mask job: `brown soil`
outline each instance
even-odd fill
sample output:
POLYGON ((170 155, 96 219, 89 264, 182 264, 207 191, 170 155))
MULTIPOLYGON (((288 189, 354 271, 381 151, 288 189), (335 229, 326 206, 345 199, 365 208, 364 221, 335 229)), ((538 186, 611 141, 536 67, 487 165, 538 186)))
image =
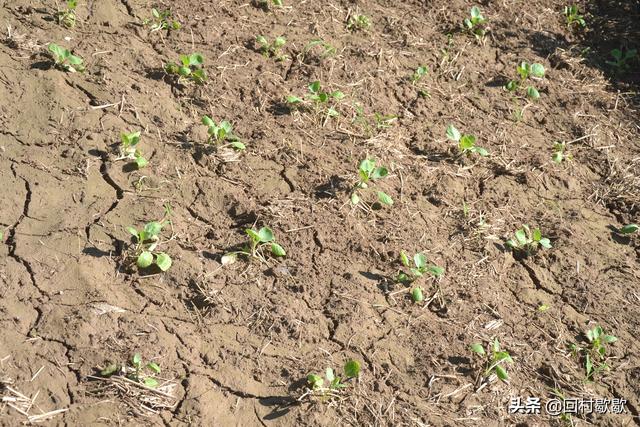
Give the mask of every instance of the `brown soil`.
MULTIPOLYGON (((491 29, 483 45, 457 29, 473 4, 460 0, 303 2, 284 0, 285 8, 266 11, 246 2, 165 2, 183 24, 181 31, 152 33, 140 23, 150 16, 151 2, 139 0, 80 1, 77 27, 68 31, 51 19, 55 1, 4 1, 0 9, 3 34, 0 46, 0 229, 0 375, 2 396, 13 396, 6 386, 36 400, 29 415, 67 408, 47 421, 51 425, 514 425, 564 425, 557 416, 508 414, 509 399, 513 396, 551 398, 554 387, 569 397, 625 398, 626 413, 572 417, 577 425, 639 425, 640 397, 640 238, 622 238, 615 229, 640 219, 640 163, 637 62, 624 74, 614 74, 604 61, 614 46, 639 47, 640 3, 600 1, 579 4, 589 12, 587 32, 569 32, 561 14, 565 2, 547 0, 486 2, 481 6, 491 29), (153 413, 110 383, 88 378, 110 362, 127 360, 136 352, 161 364, 163 378, 173 381, 176 406, 153 413), (168 272, 143 275, 122 265, 131 243, 126 227, 162 218, 165 204, 171 204, 172 239, 162 247, 175 261, 168 272), (395 198, 394 206, 367 210, 349 205, 349 194, 360 160, 368 156, 389 167, 391 175, 375 185, 395 198), (245 227, 269 225, 288 254, 284 261, 221 263, 222 254, 246 241, 245 227), (362 362, 362 375, 331 402, 303 399, 306 374, 338 367, 351 357, 362 362), (567 348, 597 324, 619 339, 608 348, 610 370, 588 383, 581 363, 567 348), (425 253, 431 262, 446 268, 443 278, 419 280, 429 304, 413 304, 406 286, 394 283, 400 250, 425 253), (286 95, 302 95, 316 78, 328 89, 344 91, 339 118, 326 120, 307 111, 289 111, 283 103, 286 95), (468 346, 497 337, 513 358, 509 382, 494 381, 480 389, 482 367, 468 346), (515 100, 502 88, 521 60, 543 63, 547 70, 538 101, 515 100), (230 121, 248 149, 240 155, 204 147, 203 114, 230 121), (162 73, 163 64, 189 52, 202 52, 210 81, 205 85, 179 84, 162 73), (522 223, 540 227, 554 247, 523 259, 505 250, 504 243, 522 223), (142 130, 141 146, 150 164, 133 172, 117 160, 120 132, 142 130), (492 156, 458 159, 444 132, 450 123, 475 136, 492 156), (70 48, 85 59, 87 72, 74 74, 53 69, 45 45, 51 41, 70 48), (287 60, 279 63, 256 52, 253 38, 285 35, 287 60), (356 10, 372 18, 369 31, 348 31, 344 19, 356 10), (323 58, 318 47, 302 57, 306 44, 320 37, 337 48, 336 55, 323 58), (550 160, 554 141, 568 141, 572 160, 557 164, 550 160), (389 128, 375 129, 374 112, 399 116, 389 128), (415 88, 409 78, 418 65, 429 65, 430 73, 415 88), (361 104, 371 126, 357 122, 355 103, 361 104), (515 115, 526 104, 521 120, 515 115)), ((0 406, 0 425, 16 425, 28 419, 10 406, 0 406)))

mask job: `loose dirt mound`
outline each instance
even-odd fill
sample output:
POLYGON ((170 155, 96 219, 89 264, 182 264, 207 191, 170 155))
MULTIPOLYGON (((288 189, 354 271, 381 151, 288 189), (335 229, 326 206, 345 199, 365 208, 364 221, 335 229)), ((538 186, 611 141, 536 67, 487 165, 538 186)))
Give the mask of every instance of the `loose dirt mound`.
POLYGON ((0 424, 12 426, 51 410, 50 425, 510 425, 589 424, 614 426, 640 424, 640 345, 639 236, 621 236, 619 227, 639 221, 640 171, 637 57, 618 73, 606 63, 611 49, 638 47, 639 5, 586 4, 587 30, 567 29, 562 2, 505 0, 481 6, 489 31, 483 42, 458 29, 472 4, 461 1, 419 1, 303 2, 284 0, 284 7, 263 7, 236 1, 165 3, 183 28, 150 32, 151 3, 137 0, 79 1, 76 27, 68 30, 54 20, 55 1, 5 1, 0 10, 3 31, 0 47, 0 226, 3 233, 0 270, 0 424), (626 413, 567 416, 509 414, 511 397, 626 398, 626 413), (163 218, 171 210, 162 248, 174 261, 168 272, 141 273, 125 264, 133 244, 127 228, 163 218), (245 228, 270 226, 287 257, 222 265, 222 255, 246 242, 245 228), (307 374, 341 367, 348 358, 361 361, 362 372, 334 399, 303 399, 307 374), (111 362, 124 363, 136 353, 161 365, 161 388, 147 390, 121 379, 101 380, 98 372, 111 362), (605 350, 609 369, 585 381, 585 360, 568 346, 587 342, 584 332, 598 325, 619 339, 605 350), (427 274, 413 284, 423 287, 425 301, 414 304, 408 286, 396 282, 401 251, 421 253, 446 272, 439 278, 427 274), (315 79, 346 96, 336 106, 339 117, 287 106, 286 96, 304 96, 315 79), (486 345, 496 337, 511 356, 508 382, 483 378, 484 364, 469 349, 472 342, 486 345), (546 78, 535 82, 541 96, 535 103, 504 90, 521 60, 545 65, 546 78), (209 81, 201 86, 167 77, 162 66, 194 51, 202 54, 209 81), (539 227, 554 247, 523 257, 506 250, 505 243, 524 224, 539 227), (247 149, 242 152, 208 145, 202 115, 230 122, 247 149), (389 176, 374 183, 355 207, 349 201, 360 161, 368 157, 389 168, 389 176), (150 164, 139 171, 117 160, 120 133, 142 131, 140 147, 150 164), (85 73, 67 73, 54 67, 45 45, 52 42, 71 49, 87 64, 85 73), (445 132, 450 124, 475 137, 490 156, 460 156, 445 132), (286 36, 282 62, 259 53, 255 36, 286 36), (347 29, 347 19, 358 14, 370 17, 369 29, 347 29), (552 162, 554 142, 565 142, 571 160, 552 162), (376 206, 375 189, 392 196, 393 206, 376 206), (430 69, 422 79, 411 81, 416 68, 425 65, 430 69), (327 51, 313 40, 323 40, 335 49, 327 51))

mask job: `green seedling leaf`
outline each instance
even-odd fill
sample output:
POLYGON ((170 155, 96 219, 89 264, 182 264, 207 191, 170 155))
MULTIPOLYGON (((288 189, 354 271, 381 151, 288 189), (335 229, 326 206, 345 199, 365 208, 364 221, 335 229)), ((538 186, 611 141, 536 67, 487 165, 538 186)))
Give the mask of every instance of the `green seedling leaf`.
POLYGON ((162 229, 162 225, 160 222, 156 221, 152 221, 152 222, 147 223, 144 228, 144 232, 145 232, 149 239, 156 237, 159 235, 162 229))
POLYGON ((379 167, 374 169, 370 176, 371 179, 380 179, 386 177, 388 174, 388 170, 384 167, 379 167))
POLYGON ((271 251, 274 256, 283 257, 281 256, 286 256, 286 253, 284 249, 280 245, 276 243, 272 243, 271 246, 271 251))
POLYGON ((351 203, 354 205, 358 204, 360 202, 360 198, 356 192, 353 192, 351 195, 351 203))
POLYGON ((631 234, 637 232, 640 228, 637 224, 629 224, 624 226, 620 229, 620 233, 623 234, 631 234))
POLYGON ((169 255, 163 252, 160 252, 156 254, 156 263, 162 272, 166 271, 171 267, 172 263, 172 261, 169 255))
POLYGON ((449 125, 446 130, 446 134, 449 139, 457 142, 461 140, 461 135, 457 128, 456 129, 453 125, 449 125))
POLYGON ((135 237, 138 238, 139 238, 139 236, 138 232, 135 228, 131 227, 127 227, 126 230, 135 237))
POLYGON ((253 241, 257 243, 261 241, 260 235, 255 231, 251 229, 246 229, 245 231, 252 241, 253 241))
POLYGON ((257 234, 261 243, 266 243, 271 241, 274 240, 274 236, 272 231, 270 228, 266 227, 262 227, 258 232, 257 234))
POLYGON ((148 387, 153 388, 157 387, 159 384, 157 380, 154 378, 148 377, 143 380, 144 385, 148 387))
POLYGON ((419 269, 425 269, 427 266, 427 260, 426 256, 422 253, 418 253, 414 255, 414 262, 415 266, 419 269))
POLYGON ((401 262, 405 267, 409 267, 410 265, 409 258, 405 252, 403 251, 401 251, 400 256, 401 262))
POLYGON ((115 364, 110 364, 102 370, 100 371, 100 375, 104 377, 108 377, 116 373, 119 369, 119 365, 115 364))
POLYGON ((333 369, 329 367, 329 368, 326 369, 325 373, 325 377, 327 381, 332 382, 336 379, 334 373, 333 369))
POLYGON ((292 104, 298 104, 303 102, 304 101, 300 98, 295 96, 287 96, 286 99, 287 103, 292 104))
POLYGON ((509 380, 508 379, 508 376, 507 371, 501 366, 499 365, 495 367, 495 370, 496 374, 500 380, 505 381, 509 380))
POLYGON ((139 268, 146 268, 150 266, 153 262, 153 255, 151 252, 147 251, 143 251, 138 257, 136 263, 139 268))
POLYGON ((417 303, 423 301, 424 299, 422 288, 418 287, 417 287, 413 289, 411 294, 412 296, 413 301, 417 303))
POLYGON ((148 368, 156 374, 160 374, 161 373, 161 369, 159 365, 157 363, 153 362, 149 362, 147 365, 147 369, 148 368))
POLYGON ((544 248, 547 249, 551 249, 552 247, 550 240, 547 238, 541 238, 539 241, 540 245, 544 248))
POLYGON ((135 353, 132 358, 132 364, 135 368, 139 369, 142 363, 142 358, 140 354, 139 353, 135 353))
POLYGON ((141 169, 148 165, 148 161, 143 157, 141 156, 136 156, 135 161, 136 165, 138 169, 141 169))
POLYGON ((444 272, 444 268, 433 265, 428 267, 428 270, 433 276, 438 277, 442 276, 444 272))
POLYGON ((360 364, 360 363, 352 359, 350 359, 345 363, 344 368, 344 372, 346 377, 349 378, 356 378, 359 374, 361 369, 360 364))
POLYGON ((310 374, 307 376, 307 380, 312 389, 316 390, 317 389, 322 388, 324 384, 324 382, 323 378, 318 375, 314 374, 310 374))
POLYGON ((543 65, 538 63, 533 63, 530 68, 530 72, 533 77, 541 78, 544 77, 545 73, 545 69, 543 65))
POLYGON ((388 206, 393 205, 393 200, 390 196, 385 193, 381 191, 377 191, 378 198, 381 203, 388 206))
POLYGON ((531 86, 527 88, 527 96, 530 98, 535 100, 540 98, 540 95, 538 91, 535 87, 531 86))
POLYGON ((246 145, 239 141, 233 141, 231 142, 230 143, 231 147, 232 147, 237 150, 241 151, 246 149, 246 145))
POLYGON ((470 348, 473 352, 483 356, 486 354, 484 348, 481 344, 477 343, 473 343, 470 348))

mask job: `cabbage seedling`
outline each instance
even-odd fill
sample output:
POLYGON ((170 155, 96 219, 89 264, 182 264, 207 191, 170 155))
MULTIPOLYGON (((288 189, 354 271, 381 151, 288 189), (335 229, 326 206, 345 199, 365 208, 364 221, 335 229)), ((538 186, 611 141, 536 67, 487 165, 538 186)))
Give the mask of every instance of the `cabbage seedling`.
POLYGON ((266 262, 266 261, 261 250, 263 247, 268 246, 272 255, 278 257, 282 257, 286 256, 286 252, 283 247, 276 242, 273 231, 268 227, 263 227, 259 230, 247 229, 245 231, 249 238, 249 243, 241 251, 231 252, 224 255, 221 261, 223 265, 232 264, 237 260, 237 256, 240 255, 248 256, 266 262))
POLYGON ((483 16, 479 7, 475 6, 470 9, 470 18, 466 18, 464 21, 464 27, 479 40, 482 40, 486 34, 486 30, 485 26, 486 20, 483 16))
POLYGON ((401 264, 409 270, 407 271, 400 271, 396 277, 397 282, 407 285, 412 283, 419 278, 428 273, 435 277, 439 277, 443 275, 444 269, 441 267, 434 265, 428 265, 427 258, 423 253, 418 253, 410 260, 409 256, 403 251, 401 251, 400 258, 401 264))
POLYGON ((506 241, 505 245, 514 251, 525 253, 526 255, 530 255, 536 252, 541 247, 549 250, 552 246, 550 240, 547 238, 542 236, 540 229, 535 227, 532 232, 528 225, 525 224, 515 232, 515 239, 510 239, 506 241))
POLYGON ((159 383, 154 376, 161 373, 161 367, 155 362, 150 362, 144 363, 140 354, 136 353, 132 357, 130 361, 131 366, 121 365, 123 366, 114 363, 110 364, 99 372, 102 377, 110 377, 114 375, 122 375, 131 380, 145 385, 145 386, 153 388, 157 387, 159 383))
POLYGON ((132 133, 121 133, 120 157, 115 160, 128 159, 133 160, 136 164, 138 169, 145 167, 149 162, 143 157, 142 153, 138 148, 141 133, 139 131, 132 133))
MULTIPOLYGON (((542 79, 546 73, 543 65, 538 63, 529 64, 529 63, 523 61, 521 64, 517 65, 517 72, 519 76, 519 80, 510 80, 505 87, 509 91, 515 93, 521 89, 527 80, 532 78, 537 79, 542 79)), ((524 91, 528 97, 535 100, 540 97, 538 90, 533 86, 527 86, 524 91)))
POLYGON ((617 72, 622 72, 628 70, 630 66, 629 62, 637 57, 637 49, 629 49, 624 52, 620 49, 613 49, 610 53, 614 60, 615 61, 606 61, 606 65, 607 64, 615 68, 617 72))
MULTIPOLYGON (((372 159, 366 159, 360 162, 358 171, 359 179, 352 190, 351 197, 351 202, 354 206, 361 201, 360 192, 369 188, 371 181, 375 181, 383 178, 388 175, 388 169, 385 167, 376 167, 376 162, 372 159)), ((392 205, 393 201, 391 197, 382 191, 377 191, 378 200, 385 205, 392 205)))
POLYGON ((67 0, 65 3, 65 8, 56 12, 55 17, 59 25, 62 25, 67 28, 73 28, 76 23, 76 16, 77 0, 67 0))
POLYGON ((476 139, 475 135, 461 134, 460 131, 456 128, 451 123, 446 130, 447 139, 448 138, 453 141, 458 143, 458 147, 461 155, 479 154, 481 156, 488 156, 488 151, 482 147, 476 146, 476 139))
POLYGON ((486 359, 486 365, 487 367, 484 372, 483 376, 488 376, 494 372, 501 381, 508 381, 508 374, 506 369, 503 365, 506 363, 513 363, 513 360, 508 352, 500 349, 500 342, 495 338, 492 344, 491 342, 487 353, 481 343, 475 343, 470 346, 472 352, 486 359))
POLYGON ((370 18, 365 15, 360 14, 356 14, 350 16, 347 23, 347 29, 351 31, 363 30, 367 30, 371 25, 370 18))
MULTIPOLYGON (((333 368, 330 367, 325 370, 324 378, 317 374, 312 373, 307 376, 307 382, 311 389, 311 394, 325 398, 338 396, 338 392, 339 390, 348 386, 347 384, 343 383, 341 378, 336 375, 333 368)), ((343 368, 345 378, 348 380, 358 377, 361 367, 359 362, 351 359, 346 362, 343 368)))
POLYGON ((576 344, 571 344, 569 347, 574 355, 578 356, 582 354, 585 372, 587 380, 591 380, 593 376, 609 369, 605 361, 607 348, 606 344, 611 344, 617 341, 617 337, 606 334, 601 326, 596 326, 593 329, 586 331, 585 335, 587 339, 588 343, 586 347, 580 347, 576 344))
POLYGON ((582 28, 586 27, 586 23, 583 16, 579 14, 579 10, 577 5, 573 5, 569 6, 564 6, 564 14, 566 18, 567 23, 567 27, 571 28, 575 26, 582 27, 582 28))
POLYGON ((69 50, 57 45, 51 42, 48 46, 48 51, 52 54, 54 61, 54 65, 58 68, 64 71, 69 72, 82 72, 85 68, 83 64, 83 60, 78 56, 72 55, 69 50))
POLYGON ((414 85, 418 83, 421 79, 427 75, 429 70, 427 66, 420 66, 418 67, 417 67, 413 74, 411 78, 411 80, 414 85))
POLYGON ((246 146, 241 142, 240 142, 238 137, 232 133, 233 128, 230 122, 224 120, 217 124, 209 116, 205 115, 202 119, 202 123, 208 127, 208 135, 209 133, 208 143, 221 143, 227 140, 229 141, 228 145, 237 150, 241 151, 246 149, 246 146))
POLYGON ((152 7, 152 18, 148 19, 143 22, 144 25, 150 25, 150 32, 152 33, 156 31, 163 30, 178 30, 181 28, 181 24, 177 21, 173 19, 172 15, 170 10, 159 11, 158 9, 152 7))
POLYGON ((277 37, 270 43, 267 38, 263 36, 257 36, 256 41, 259 50, 266 58, 273 57, 277 61, 283 61, 288 59, 287 55, 283 55, 280 51, 282 47, 286 44, 286 38, 282 36, 277 37))
POLYGON ((165 67, 166 74, 174 75, 178 75, 179 80, 185 78, 190 80, 197 84, 202 84, 208 79, 205 70, 201 67, 203 66, 204 58, 200 53, 194 53, 190 55, 180 55, 180 64, 172 63, 168 63, 165 67))
POLYGON ((564 142, 555 142, 553 148, 552 160, 556 163, 560 164, 565 160, 571 160, 573 156, 569 153, 567 153, 567 144, 564 142))
POLYGON ((294 107, 301 106, 310 103, 312 104, 316 112, 326 113, 326 117, 335 117, 339 115, 334 105, 345 97, 344 93, 338 90, 331 92, 327 92, 323 90, 319 81, 315 81, 308 85, 308 93, 304 99, 296 96, 288 96, 286 100, 288 104, 294 107))
POLYGON ((136 244, 133 250, 136 258, 136 264, 138 268, 143 269, 148 267, 155 263, 162 272, 166 271, 172 266, 172 260, 168 254, 156 250, 161 241, 159 236, 163 226, 162 221, 153 221, 146 224, 143 229, 139 231, 133 227, 127 227, 127 231, 135 237, 136 244))

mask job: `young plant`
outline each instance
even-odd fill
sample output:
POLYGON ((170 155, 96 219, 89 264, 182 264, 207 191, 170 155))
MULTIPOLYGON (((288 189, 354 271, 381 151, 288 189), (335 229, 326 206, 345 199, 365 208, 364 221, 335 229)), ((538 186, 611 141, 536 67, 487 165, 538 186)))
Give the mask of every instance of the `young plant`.
POLYGON ((600 373, 609 369, 609 367, 606 363, 607 344, 611 344, 617 341, 617 337, 606 334, 601 326, 597 326, 592 329, 585 332, 585 335, 587 339, 588 343, 585 347, 581 347, 576 344, 571 344, 570 348, 575 356, 582 356, 587 380, 591 380, 595 375, 600 373))
POLYGON ((281 0, 256 0, 255 3, 256 6, 265 10, 269 10, 271 6, 272 7, 279 7, 277 8, 283 7, 283 1, 281 0))
POLYGON ((571 28, 577 26, 582 28, 586 27, 586 23, 583 16, 579 14, 579 10, 577 5, 573 5, 569 6, 564 6, 564 14, 566 18, 567 23, 567 27, 571 28))
POLYGON ((282 36, 277 37, 270 43, 267 38, 263 36, 257 36, 256 41, 259 50, 266 58, 273 57, 277 61, 283 61, 288 59, 287 55, 282 54, 280 50, 286 43, 286 38, 282 36))
POLYGON ((48 44, 48 49, 52 56, 54 61, 54 65, 58 68, 64 71, 69 72, 80 72, 84 71, 83 59, 78 56, 72 55, 69 50, 57 45, 53 43, 48 44))
POLYGON ((610 53, 614 60, 615 61, 606 61, 606 65, 607 64, 615 68, 618 73, 627 71, 630 66, 629 62, 633 60, 637 57, 637 49, 628 49, 624 52, 620 49, 613 49, 610 53))
MULTIPOLYGON (((348 386, 340 377, 336 375, 333 368, 330 367, 325 370, 325 374, 324 378, 317 374, 312 373, 307 376, 307 381, 311 390, 311 394, 325 398, 338 396, 339 390, 348 386)), ((354 360, 348 360, 343 367, 344 375, 347 381, 358 377, 361 369, 360 363, 354 360)))
POLYGON ((268 246, 272 255, 278 257, 282 257, 286 256, 286 252, 283 247, 276 242, 273 231, 268 227, 263 227, 259 230, 249 229, 244 230, 249 237, 249 243, 242 250, 228 253, 223 256, 221 262, 224 265, 232 264, 237 260, 237 256, 240 255, 258 259, 266 262, 262 250, 266 246, 268 246))
MULTIPOLYGON (((360 191, 368 189, 371 182, 383 178, 388 175, 388 169, 384 167, 376 167, 376 162, 372 159, 365 159, 360 163, 358 172, 359 178, 352 191, 351 196, 351 203, 354 205, 358 204, 361 200, 360 191)), ((380 203, 390 206, 394 203, 391 197, 382 191, 377 191, 378 199, 380 203)))
POLYGON ((233 128, 230 122, 224 120, 217 124, 209 116, 205 115, 202 119, 202 123, 208 127, 208 131, 209 137, 207 141, 209 143, 221 143, 227 140, 229 141, 228 145, 237 150, 241 151, 246 149, 246 146, 241 142, 237 136, 232 133, 233 128))
POLYGON ((148 161, 143 157, 142 153, 138 148, 141 133, 140 131, 132 133, 121 133, 120 157, 115 160, 127 159, 132 160, 136 163, 137 168, 140 169, 144 167, 148 164, 148 161))
POLYGON ((143 229, 139 231, 133 227, 127 227, 127 231, 133 235, 136 243, 133 249, 133 255, 136 259, 136 264, 139 269, 144 269, 150 267, 154 262, 161 271, 166 271, 172 266, 172 260, 170 256, 163 252, 157 251, 158 246, 162 243, 160 236, 164 221, 153 221, 146 224, 143 229))
POLYGON ((547 238, 542 236, 540 229, 535 227, 532 232, 528 225, 525 224, 514 233, 515 239, 508 239, 505 244, 513 251, 523 253, 528 256, 535 253, 541 247, 549 250, 552 246, 550 240, 547 238))
POLYGON ((168 63, 165 67, 166 74, 174 75, 178 75, 178 79, 188 79, 197 84, 202 84, 208 79, 205 71, 203 68, 204 57, 199 53, 195 53, 190 55, 180 55, 180 64, 172 63, 168 63))
POLYGON ((355 14, 350 16, 347 22, 347 29, 351 31, 363 30, 367 30, 371 25, 370 19, 366 15, 360 14, 355 14))
POLYGON ((413 74, 411 78, 412 83, 415 85, 424 77, 427 75, 429 70, 427 66, 421 66, 417 67, 413 74))
POLYGON ((378 112, 374 113, 374 118, 375 126, 378 131, 389 128, 394 125, 392 124, 397 121, 398 117, 395 115, 385 115, 378 112))
POLYGON ((130 366, 116 364, 114 363, 101 370, 100 375, 104 377, 109 377, 115 375, 120 375, 138 383, 143 384, 148 387, 153 388, 157 387, 159 383, 155 376, 161 373, 161 368, 156 362, 150 362, 144 363, 140 354, 137 353, 133 355, 130 361, 130 366))
POLYGON ((506 369, 503 365, 506 363, 513 363, 513 360, 510 355, 506 350, 501 350, 498 339, 494 339, 486 352, 482 344, 478 343, 472 344, 470 348, 472 352, 480 356, 486 360, 486 368, 483 374, 484 378, 494 373, 495 373, 500 380, 504 381, 508 381, 508 374, 506 369))
POLYGON ((181 24, 177 21, 173 19, 171 11, 169 10, 160 11, 156 8, 152 8, 152 18, 148 19, 143 22, 144 25, 150 25, 150 32, 152 33, 156 31, 163 30, 178 30, 181 28, 181 24))
POLYGON ((420 278, 425 274, 428 273, 435 277, 440 277, 444 272, 443 268, 432 264, 428 264, 426 255, 419 253, 415 254, 412 259, 403 251, 401 251, 400 256, 401 264, 409 270, 407 271, 400 271, 397 276, 396 280, 400 283, 408 285, 420 278))
POLYGON ((344 93, 338 90, 331 92, 327 92, 323 90, 319 81, 313 81, 308 87, 308 93, 304 99, 296 96, 289 96, 285 99, 289 105, 295 107, 307 104, 311 104, 316 112, 321 112, 327 116, 325 117, 335 117, 339 115, 334 105, 345 97, 344 93))
POLYGON ((479 7, 475 6, 470 9, 470 18, 466 18, 464 21, 464 25, 467 30, 477 38, 475 39, 481 40, 485 37, 486 33, 486 25, 485 27, 486 20, 483 16, 479 7))
POLYGON ((555 142, 553 148, 552 160, 556 163, 560 164, 565 160, 571 160, 573 156, 569 153, 567 153, 567 144, 564 142, 555 142))
POLYGON ((328 57, 335 55, 337 51, 335 47, 321 39, 315 39, 306 44, 300 56, 300 61, 303 62, 310 52, 315 48, 319 46, 322 50, 318 57, 319 60, 322 60, 328 57))
MULTIPOLYGON (((519 76, 519 80, 510 80, 505 87, 509 92, 517 93, 525 84, 530 79, 542 79, 546 73, 543 65, 538 63, 529 64, 529 63, 523 61, 520 65, 517 66, 517 72, 519 76)), ((534 100, 539 99, 540 95, 538 91, 534 86, 530 85, 525 88, 525 95, 534 100)))
POLYGON ((68 0, 63 4, 65 4, 65 8, 57 11, 55 14, 55 17, 59 25, 63 25, 65 27, 70 29, 74 27, 76 23, 76 16, 77 0, 68 0))
POLYGON ((481 156, 487 156, 489 155, 488 151, 484 148, 476 146, 476 138, 474 135, 466 134, 461 134, 460 131, 451 124, 447 128, 446 134, 448 139, 458 143, 458 147, 460 152, 460 156, 466 155, 468 156, 472 154, 478 154, 481 156))
POLYGON ((640 228, 637 224, 632 223, 624 226, 620 229, 620 233, 624 235, 629 235, 637 232, 640 228))

